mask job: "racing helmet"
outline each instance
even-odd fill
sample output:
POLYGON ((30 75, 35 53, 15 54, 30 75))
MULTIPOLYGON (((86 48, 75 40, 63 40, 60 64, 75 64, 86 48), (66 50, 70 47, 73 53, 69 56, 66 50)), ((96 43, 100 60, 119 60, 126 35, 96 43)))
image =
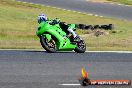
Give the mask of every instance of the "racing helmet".
POLYGON ((47 20, 47 16, 44 14, 40 14, 38 17, 38 21, 39 25, 41 22, 45 22, 47 20))

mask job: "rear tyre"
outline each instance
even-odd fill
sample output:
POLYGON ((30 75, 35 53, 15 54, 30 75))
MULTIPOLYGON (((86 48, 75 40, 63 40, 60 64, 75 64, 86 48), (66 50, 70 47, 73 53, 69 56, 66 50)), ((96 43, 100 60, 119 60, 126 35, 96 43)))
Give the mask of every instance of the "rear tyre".
POLYGON ((80 53, 84 53, 86 50, 86 45, 84 41, 85 40, 81 40, 75 44, 78 46, 74 49, 75 52, 80 53))
POLYGON ((57 50, 55 41, 52 37, 51 39, 48 43, 48 41, 45 36, 40 36, 40 42, 42 46, 47 52, 51 53, 55 53, 57 50))

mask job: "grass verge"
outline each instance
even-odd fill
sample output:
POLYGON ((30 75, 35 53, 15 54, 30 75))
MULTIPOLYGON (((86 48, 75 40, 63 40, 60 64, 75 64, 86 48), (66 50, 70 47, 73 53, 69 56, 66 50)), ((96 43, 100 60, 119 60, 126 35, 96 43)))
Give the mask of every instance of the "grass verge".
MULTIPOLYGON (((128 5, 132 5, 132 0, 91 0, 89 1, 96 2, 103 3, 101 2, 105 3, 103 2, 108 3, 112 2, 119 3, 128 5)), ((90 0, 86 0, 88 1, 90 0)))
POLYGON ((122 4, 131 5, 132 5, 132 0, 107 0, 110 1, 117 2, 122 4))
POLYGON ((77 30, 77 34, 78 32, 81 36, 83 33, 83 38, 84 38, 87 44, 87 50, 132 50, 132 35, 131 37, 132 32, 131 27, 132 29, 132 22, 125 21, 116 19, 108 18, 103 18, 91 16, 88 16, 88 15, 70 11, 66 11, 49 7, 37 5, 26 4, 9 0, 0 0, 1 4, 0 2, 0 48, 3 49, 10 49, 14 48, 27 49, 40 49, 42 48, 39 42, 39 40, 35 34, 36 29, 38 24, 37 23, 37 17, 40 13, 44 13, 48 15, 47 16, 51 18, 55 18, 57 17, 64 21, 68 23, 75 23, 94 24, 107 24, 111 23, 115 25, 117 25, 116 26, 115 30, 111 31, 109 31, 110 34, 108 35, 96 37, 88 34, 89 31, 77 30))

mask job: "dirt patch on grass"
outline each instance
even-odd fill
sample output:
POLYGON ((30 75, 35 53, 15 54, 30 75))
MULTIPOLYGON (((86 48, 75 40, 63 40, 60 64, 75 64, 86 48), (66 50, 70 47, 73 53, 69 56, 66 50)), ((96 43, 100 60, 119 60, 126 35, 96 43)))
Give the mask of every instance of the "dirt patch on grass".
POLYGON ((109 35, 110 34, 109 31, 107 31, 98 29, 96 30, 90 30, 86 32, 82 35, 81 36, 81 37, 94 36, 96 37, 109 35))

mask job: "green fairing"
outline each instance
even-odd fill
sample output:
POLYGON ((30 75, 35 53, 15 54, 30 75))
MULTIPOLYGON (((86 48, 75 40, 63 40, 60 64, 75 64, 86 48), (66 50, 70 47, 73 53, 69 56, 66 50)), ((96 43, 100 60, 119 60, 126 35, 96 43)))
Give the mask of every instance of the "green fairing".
POLYGON ((68 24, 69 28, 74 29, 75 28, 75 24, 69 24, 69 26, 68 24))
MULTIPOLYGON (((76 46, 75 44, 71 44, 70 39, 66 37, 63 37, 67 35, 66 34, 60 27, 59 24, 51 25, 47 22, 43 22, 41 23, 40 24, 36 33, 38 37, 39 36, 45 36, 48 41, 50 41, 51 37, 51 36, 57 39, 56 41, 57 49, 58 50, 74 50, 76 46)), ((70 28, 75 28, 75 26, 76 25, 72 24, 71 23, 70 28)))
POLYGON ((45 36, 48 41, 48 43, 51 39, 51 35, 49 34, 43 34, 43 36, 45 36))

